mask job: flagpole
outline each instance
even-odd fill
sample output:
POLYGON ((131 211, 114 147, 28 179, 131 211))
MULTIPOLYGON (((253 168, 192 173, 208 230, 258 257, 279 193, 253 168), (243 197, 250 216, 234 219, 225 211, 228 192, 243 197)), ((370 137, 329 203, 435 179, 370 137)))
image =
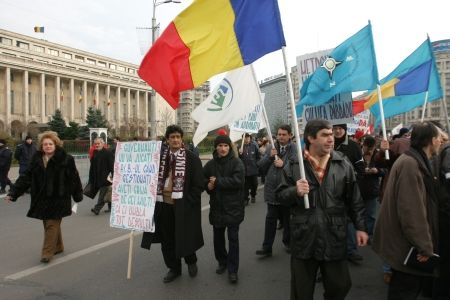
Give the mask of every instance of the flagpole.
POLYGON ((424 105, 423 103, 422 111, 421 122, 424 122, 425 113, 427 105, 428 99, 428 91, 427 89, 425 96, 424 105))
MULTIPOLYGON (((291 109, 294 122, 293 123, 294 135, 297 142, 297 155, 299 163, 301 179, 306 179, 303 160, 303 156, 297 120, 297 113, 296 113, 294 97, 292 88, 292 84, 288 67, 287 62, 285 46, 283 46, 282 51, 286 76, 288 87, 290 102, 291 109)), ((308 194, 304 194, 304 203, 305 209, 309 209, 309 199, 308 194)))
POLYGON ((445 119, 447 124, 447 131, 450 135, 450 125, 448 113, 446 100, 446 96, 445 79, 445 74, 443 71, 441 74, 441 87, 445 87, 441 90, 443 91, 442 103, 444 110, 445 119))
MULTIPOLYGON (((378 101, 379 103, 381 120, 382 130, 383 135, 383 139, 387 141, 386 127, 384 114, 384 110, 383 106, 382 101, 381 89, 379 84, 377 84, 378 101)), ((389 160, 389 150, 386 150, 385 153, 385 159, 389 160)))

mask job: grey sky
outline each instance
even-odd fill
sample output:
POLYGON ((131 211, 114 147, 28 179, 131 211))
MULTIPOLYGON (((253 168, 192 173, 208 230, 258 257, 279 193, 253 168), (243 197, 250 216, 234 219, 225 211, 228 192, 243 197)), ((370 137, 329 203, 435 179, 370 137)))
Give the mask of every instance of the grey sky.
MULTIPOLYGON (((370 1, 362 0, 324 0, 320 1, 279 0, 282 19, 287 45, 288 62, 290 67, 294 65, 296 56, 334 47, 366 25, 369 18, 372 23, 376 54, 381 78, 388 74, 410 53, 424 41, 428 32, 431 40, 450 39, 450 19, 448 15, 448 0, 417 1, 387 0, 370 1)), ((152 9, 152 0, 134 0, 125 1, 113 0, 79 0, 75 1, 59 0, 0 0, 0 28, 40 38, 43 36, 33 33, 33 26, 44 26, 46 40, 133 63, 139 64, 142 58, 139 47, 139 42, 135 27, 142 26, 149 27, 151 23, 152 9)), ((284 72, 281 50, 261 58, 255 64, 258 80, 284 72)), ((193 1, 181 0, 183 4, 165 4, 157 7, 157 20, 163 28, 180 12, 193 1)))

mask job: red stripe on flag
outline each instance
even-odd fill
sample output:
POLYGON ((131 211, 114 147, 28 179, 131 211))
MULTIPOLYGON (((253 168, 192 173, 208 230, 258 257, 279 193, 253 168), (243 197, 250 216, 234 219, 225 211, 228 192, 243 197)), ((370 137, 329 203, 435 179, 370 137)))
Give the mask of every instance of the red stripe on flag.
POLYGON ((138 72, 139 76, 160 94, 168 103, 172 108, 177 109, 179 102, 179 95, 180 91, 194 88, 189 63, 190 50, 183 42, 180 37, 173 22, 166 28, 161 36, 150 49, 142 61, 138 72))
POLYGON ((368 101, 366 100, 360 100, 356 101, 353 101, 352 104, 353 115, 355 115, 364 111, 365 109, 364 104, 368 101))

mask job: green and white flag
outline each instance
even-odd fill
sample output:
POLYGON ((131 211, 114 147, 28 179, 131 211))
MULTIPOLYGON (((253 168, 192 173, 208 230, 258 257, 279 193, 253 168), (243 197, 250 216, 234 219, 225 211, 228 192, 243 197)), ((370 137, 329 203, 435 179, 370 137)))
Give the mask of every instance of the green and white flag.
POLYGON ((241 68, 228 72, 224 79, 216 86, 210 96, 195 109, 192 113, 192 118, 199 123, 198 127, 194 135, 193 140, 194 145, 197 145, 207 136, 208 132, 231 123, 245 116, 250 112, 255 109, 256 105, 260 104, 260 96, 259 87, 251 69, 251 64, 241 68))

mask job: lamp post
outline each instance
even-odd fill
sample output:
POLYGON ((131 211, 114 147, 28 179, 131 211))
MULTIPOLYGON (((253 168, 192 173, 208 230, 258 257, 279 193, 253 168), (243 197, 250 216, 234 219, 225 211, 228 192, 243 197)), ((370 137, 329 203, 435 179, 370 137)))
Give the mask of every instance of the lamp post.
MULTIPOLYGON (((152 90, 151 97, 152 98, 150 104, 150 122, 151 126, 150 137, 153 140, 157 139, 156 138, 156 94, 155 90, 152 90)), ((154 45, 156 38, 156 30, 158 27, 156 24, 156 19, 155 15, 156 7, 163 4, 170 3, 181 3, 181 1, 177 0, 167 0, 161 1, 153 0, 153 8, 152 25, 151 30, 152 28, 152 46, 154 45)))

